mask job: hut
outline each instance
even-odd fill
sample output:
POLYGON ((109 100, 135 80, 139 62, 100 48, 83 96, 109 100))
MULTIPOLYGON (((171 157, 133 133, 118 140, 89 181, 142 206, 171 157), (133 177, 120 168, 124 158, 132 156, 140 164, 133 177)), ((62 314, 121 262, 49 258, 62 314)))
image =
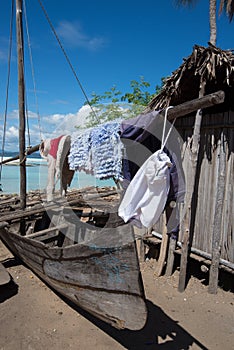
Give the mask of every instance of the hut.
POLYGON ((208 261, 209 275, 209 293, 216 293, 218 284, 220 267, 234 273, 234 199, 233 191, 234 177, 234 55, 233 50, 222 50, 210 44, 206 47, 195 45, 191 55, 183 60, 183 64, 164 81, 164 85, 160 93, 152 99, 148 107, 151 110, 164 109, 169 106, 177 106, 183 103, 215 92, 222 89, 226 95, 223 103, 188 114, 176 120, 175 126, 183 141, 181 152, 183 153, 182 162, 187 186, 186 191, 185 209, 186 213, 182 221, 177 243, 170 241, 167 265, 171 265, 170 260, 179 246, 181 251, 179 285, 178 290, 183 291, 185 287, 187 257, 192 252, 208 261))

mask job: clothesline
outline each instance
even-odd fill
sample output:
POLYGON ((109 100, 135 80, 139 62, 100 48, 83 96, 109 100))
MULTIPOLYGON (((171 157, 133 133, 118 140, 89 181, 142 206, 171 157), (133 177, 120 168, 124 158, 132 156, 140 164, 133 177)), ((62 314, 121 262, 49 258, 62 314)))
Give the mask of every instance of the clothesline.
POLYGON ((183 201, 184 189, 180 182, 181 170, 178 166, 178 160, 176 154, 172 151, 164 147, 170 136, 173 126, 166 127, 166 112, 164 118, 159 111, 152 111, 146 114, 139 115, 135 118, 128 120, 109 122, 96 127, 77 132, 72 134, 69 152, 67 152, 67 162, 70 171, 83 171, 100 179, 104 179, 113 178, 118 181, 121 181, 126 191, 122 202, 119 208, 119 214, 126 222, 130 220, 137 220, 139 224, 148 227, 157 221, 166 204, 172 201, 183 201))

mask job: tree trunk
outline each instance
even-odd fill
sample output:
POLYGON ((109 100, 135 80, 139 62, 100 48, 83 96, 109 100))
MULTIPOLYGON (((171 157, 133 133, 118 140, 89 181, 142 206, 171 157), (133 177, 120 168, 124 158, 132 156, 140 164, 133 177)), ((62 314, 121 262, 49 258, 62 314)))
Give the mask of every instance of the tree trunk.
POLYGON ((216 0, 210 0, 209 9, 209 15, 210 33, 210 43, 216 46, 216 33, 217 29, 216 24, 216 0))

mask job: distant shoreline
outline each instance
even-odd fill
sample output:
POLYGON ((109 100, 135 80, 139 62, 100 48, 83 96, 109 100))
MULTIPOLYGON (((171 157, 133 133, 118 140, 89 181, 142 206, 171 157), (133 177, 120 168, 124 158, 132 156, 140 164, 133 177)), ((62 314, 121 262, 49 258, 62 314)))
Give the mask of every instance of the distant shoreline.
MULTIPOLYGON (((39 157, 41 158, 27 158, 26 162, 26 166, 28 166, 47 165, 47 163, 46 159, 39 157)), ((19 166, 19 160, 13 160, 9 162, 2 165, 13 166, 19 166)), ((8 159, 10 159, 13 157, 3 157, 2 161, 3 160, 4 161, 8 159)))

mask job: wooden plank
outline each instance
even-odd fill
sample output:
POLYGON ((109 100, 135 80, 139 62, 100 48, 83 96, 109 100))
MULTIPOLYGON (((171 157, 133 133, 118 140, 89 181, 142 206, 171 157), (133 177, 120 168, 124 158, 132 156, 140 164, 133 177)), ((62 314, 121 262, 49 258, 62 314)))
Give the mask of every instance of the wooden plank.
POLYGON ((186 280, 187 267, 187 263, 189 248, 189 230, 187 229, 185 230, 184 231, 183 240, 181 250, 180 272, 179 277, 178 290, 179 292, 183 292, 185 288, 186 280))
POLYGON ((68 198, 61 198, 55 203, 40 203, 31 208, 27 208, 24 210, 19 210, 5 214, 0 217, 0 222, 5 221, 14 221, 29 217, 35 215, 39 215, 44 212, 50 210, 56 210, 59 206, 59 211, 63 205, 70 204, 70 208, 72 211, 72 205, 79 203, 80 206, 88 208, 88 207, 92 210, 100 208, 101 209, 105 209, 105 213, 110 213, 110 206, 112 211, 116 210, 115 209, 112 201, 104 201, 105 195, 102 200, 96 200, 94 201, 91 197, 88 201, 79 196, 78 198, 69 200, 68 198))
POLYGON ((6 284, 10 282, 11 278, 8 272, 5 268, 1 262, 0 265, 0 285, 2 285, 6 284))
POLYGON ((166 218, 165 211, 163 214, 163 221, 162 225, 163 225, 162 231, 163 229, 162 236, 162 241, 161 245, 159 258, 155 266, 155 270, 154 275, 158 277, 162 275, 162 272, 164 267, 166 263, 166 258, 168 246, 168 242, 169 238, 167 233, 166 218))
POLYGON ((140 262, 144 262, 145 260, 145 247, 143 239, 145 234, 146 234, 147 230, 146 228, 139 228, 135 226, 132 228, 134 229, 134 233, 136 241, 136 246, 137 250, 138 258, 140 262))
POLYGON ((213 235, 212 240, 212 260, 210 270, 209 279, 209 283, 208 292, 212 294, 217 294, 218 283, 219 267, 221 252, 221 245, 222 227, 223 207, 225 192, 226 165, 226 156, 224 148, 224 131, 222 131, 221 138, 219 148, 220 149, 219 156, 218 178, 217 191, 215 210, 213 235))
POLYGON ((37 238, 41 237, 46 236, 51 233, 56 233, 56 231, 60 231, 67 228, 68 227, 68 223, 63 223, 65 224, 61 224, 53 227, 47 228, 49 229, 41 230, 41 231, 30 234, 29 234, 25 237, 30 238, 37 238))
MULTIPOLYGON (((188 165, 186 181, 186 186, 185 205, 184 207, 185 211, 185 215, 182 221, 183 238, 182 245, 182 250, 180 266, 179 282, 178 287, 178 291, 183 292, 185 288, 186 281, 187 265, 188 256, 190 239, 191 214, 192 200, 194 192, 196 174, 197 172, 197 167, 198 157, 200 146, 200 134, 202 118, 202 110, 198 109, 196 114, 193 133, 192 140, 192 146, 189 141, 186 148, 186 153, 188 157, 188 165)), ((203 98, 205 87, 205 82, 201 82, 200 85, 199 97, 203 98)))
POLYGON ((170 237, 169 242, 168 255, 166 269, 165 275, 167 276, 171 276, 173 271, 174 261, 174 253, 176 246, 176 239, 170 237))

